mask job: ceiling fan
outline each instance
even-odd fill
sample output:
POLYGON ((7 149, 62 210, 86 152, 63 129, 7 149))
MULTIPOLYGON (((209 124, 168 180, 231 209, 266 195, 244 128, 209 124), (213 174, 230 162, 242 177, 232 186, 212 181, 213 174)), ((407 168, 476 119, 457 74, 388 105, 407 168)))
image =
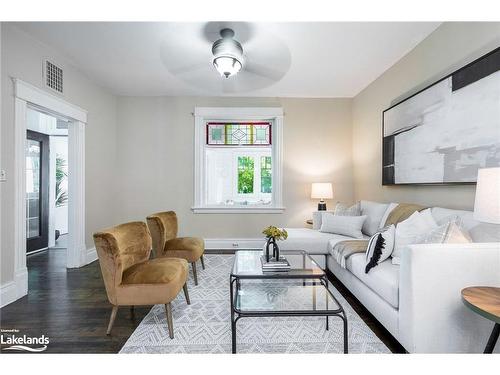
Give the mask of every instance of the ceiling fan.
POLYGON ((233 38, 235 33, 231 28, 225 28, 220 31, 221 39, 217 39, 212 46, 212 54, 214 55, 213 64, 219 73, 226 78, 236 74, 240 71, 243 65, 243 49, 240 43, 233 38))
POLYGON ((213 94, 252 91, 270 86, 282 79, 289 69, 291 60, 289 49, 283 41, 266 30, 264 25, 253 25, 243 22, 210 22, 205 24, 177 24, 165 34, 161 47, 161 56, 163 64, 171 74, 189 84, 206 90, 213 94))

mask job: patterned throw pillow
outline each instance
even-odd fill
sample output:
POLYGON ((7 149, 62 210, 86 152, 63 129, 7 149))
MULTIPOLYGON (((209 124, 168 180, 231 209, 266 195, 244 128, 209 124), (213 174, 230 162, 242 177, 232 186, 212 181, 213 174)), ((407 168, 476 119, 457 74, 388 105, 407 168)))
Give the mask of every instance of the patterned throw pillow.
POLYGON ((341 203, 337 203, 334 211, 334 215, 339 216, 361 216, 361 209, 360 202, 358 202, 349 208, 347 205, 341 203))
POLYGON ((455 216, 448 221, 434 229, 420 238, 417 243, 427 244, 432 243, 471 243, 472 239, 467 231, 463 226, 462 221, 459 216, 455 216))
POLYGON ((395 229, 396 229, 394 225, 390 225, 390 226, 382 229, 375 233, 369 240, 366 255, 366 262, 365 273, 367 273, 373 268, 384 261, 390 257, 394 247, 395 235, 395 229))

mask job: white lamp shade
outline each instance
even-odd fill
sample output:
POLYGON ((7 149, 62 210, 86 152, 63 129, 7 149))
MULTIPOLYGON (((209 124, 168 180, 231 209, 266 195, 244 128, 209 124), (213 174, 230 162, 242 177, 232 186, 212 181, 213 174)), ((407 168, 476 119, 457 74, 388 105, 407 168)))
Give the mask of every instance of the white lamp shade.
POLYGON ((333 193, 332 184, 330 183, 312 183, 311 196, 312 199, 332 199, 333 197, 333 193))
POLYGON ((474 219, 482 222, 489 223, 500 224, 500 168, 485 168, 479 170, 477 182, 474 209, 474 219))

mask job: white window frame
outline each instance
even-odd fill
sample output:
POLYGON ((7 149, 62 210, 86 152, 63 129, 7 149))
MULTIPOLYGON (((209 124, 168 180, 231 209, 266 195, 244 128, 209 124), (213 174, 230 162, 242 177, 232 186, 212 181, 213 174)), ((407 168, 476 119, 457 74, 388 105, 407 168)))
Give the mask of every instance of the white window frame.
POLYGON ((195 124, 194 163, 194 202, 192 210, 195 213, 282 213, 285 209, 282 198, 282 183, 283 145, 283 109, 280 107, 196 107, 194 112, 195 124), (272 204, 268 206, 215 206, 206 204, 206 187, 205 174, 206 162, 205 158, 206 138, 206 123, 211 122, 234 121, 272 121, 272 174, 273 178, 272 197, 272 204))

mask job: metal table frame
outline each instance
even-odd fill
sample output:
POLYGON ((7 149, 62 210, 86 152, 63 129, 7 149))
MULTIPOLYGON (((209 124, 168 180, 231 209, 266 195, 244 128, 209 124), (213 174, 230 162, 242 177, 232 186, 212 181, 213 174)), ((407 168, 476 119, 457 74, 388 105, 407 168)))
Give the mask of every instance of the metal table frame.
MULTIPOLYGON (((232 335, 232 353, 236 354, 236 325, 238 320, 244 317, 266 317, 289 316, 326 316, 326 330, 329 330, 329 316, 340 317, 343 321, 343 335, 344 353, 348 354, 348 326, 347 317, 344 310, 338 301, 328 288, 328 280, 324 270, 322 275, 314 274, 290 274, 287 272, 270 272, 269 274, 257 275, 235 275, 231 271, 230 278, 231 333, 232 335), (252 280, 275 280, 298 279, 303 279, 305 284, 305 280, 312 280, 314 287, 316 279, 326 290, 326 306, 328 309, 328 293, 335 302, 340 308, 333 310, 296 310, 274 311, 262 311, 258 310, 246 311, 240 310, 236 308, 236 300, 238 292, 241 288, 241 280, 252 280)), ((305 252, 297 252, 308 258, 315 264, 314 260, 305 252)), ((313 287, 313 302, 315 297, 315 290, 313 287)))

